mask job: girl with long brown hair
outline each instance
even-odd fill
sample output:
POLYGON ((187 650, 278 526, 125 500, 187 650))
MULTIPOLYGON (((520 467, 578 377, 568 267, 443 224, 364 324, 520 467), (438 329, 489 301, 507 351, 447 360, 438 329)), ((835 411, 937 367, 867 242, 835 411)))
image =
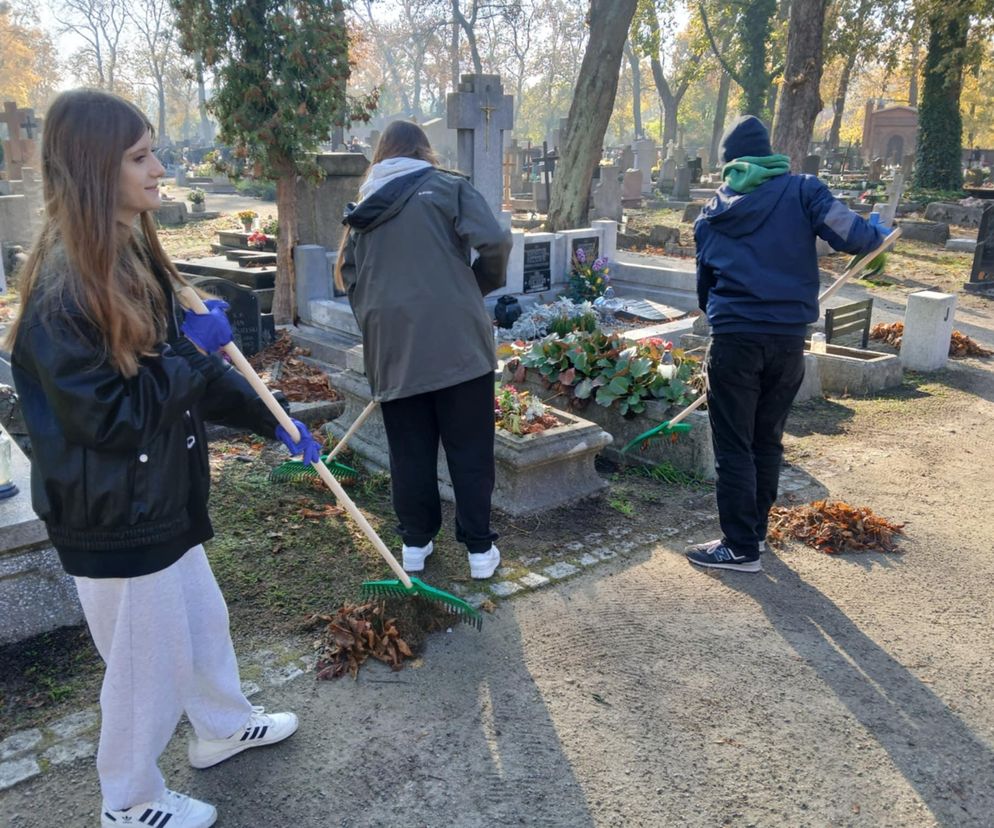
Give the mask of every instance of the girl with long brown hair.
POLYGON ((100 701, 102 717, 97 765, 103 797, 101 826, 169 824, 169 828, 207 828, 217 819, 214 806, 168 790, 156 764, 184 711, 194 728, 188 754, 193 767, 209 767, 245 749, 281 741, 298 728, 293 713, 265 714, 242 694, 225 605, 202 546, 213 534, 207 510, 209 476, 204 420, 248 427, 312 459, 319 450, 303 425, 297 445, 282 431, 245 381, 214 352, 232 339, 223 301, 209 301, 209 315, 184 314, 172 299, 175 288, 185 283, 159 244, 151 212, 159 205, 158 184, 165 171, 154 155, 151 123, 138 109, 121 98, 93 89, 60 93, 46 115, 42 151, 45 224, 21 274, 21 307, 8 336, 14 380, 32 443, 32 501, 67 572, 74 577, 84 615, 106 668, 100 701))
POLYGON ((395 120, 384 129, 356 204, 349 207, 336 268, 336 284, 346 289, 363 337, 365 371, 374 398, 380 402, 389 448, 393 505, 399 522, 404 570, 422 571, 442 521, 436 471, 439 441, 444 446, 456 501, 455 537, 467 547, 471 578, 489 579, 501 560, 490 518, 494 476, 494 371, 496 367, 493 330, 482 296, 504 285, 511 233, 501 229, 485 199, 464 177, 440 170, 424 131, 414 123, 395 120))

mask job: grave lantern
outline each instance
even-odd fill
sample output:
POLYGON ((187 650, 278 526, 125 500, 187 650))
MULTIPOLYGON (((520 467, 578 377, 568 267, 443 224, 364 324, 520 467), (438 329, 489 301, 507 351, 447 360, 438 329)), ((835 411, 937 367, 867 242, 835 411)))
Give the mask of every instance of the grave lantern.
POLYGON ((12 482, 11 463, 11 440, 3 430, 0 430, 0 499, 5 499, 17 494, 18 490, 16 485, 12 482))

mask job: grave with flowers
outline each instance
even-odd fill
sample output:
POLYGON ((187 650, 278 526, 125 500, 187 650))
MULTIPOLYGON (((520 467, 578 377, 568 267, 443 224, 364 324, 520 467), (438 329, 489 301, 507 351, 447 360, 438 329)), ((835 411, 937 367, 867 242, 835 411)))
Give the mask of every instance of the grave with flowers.
MULTIPOLYGON (((517 516, 540 513, 599 493, 608 485, 595 469, 595 458, 611 441, 611 436, 600 427, 571 412, 545 405, 526 390, 504 385, 495 389, 495 485, 492 505, 507 514, 517 516)), ((334 375, 335 388, 345 396, 346 406, 342 415, 326 427, 332 435, 340 438, 364 409, 372 396, 362 369, 361 345, 348 354, 351 369, 334 375)), ((349 444, 372 469, 389 470, 389 453, 382 419, 378 407, 350 439, 349 444)), ((443 448, 439 454, 438 479, 441 496, 450 501, 455 499, 443 448)))
POLYGON ((642 433, 673 416, 698 396, 704 386, 700 362, 694 355, 656 336, 631 342, 623 333, 575 330, 564 335, 553 334, 531 344, 518 346, 518 353, 505 360, 501 379, 563 411, 580 414, 609 433, 614 441, 604 449, 604 455, 613 461, 671 468, 695 478, 709 480, 714 478, 714 457, 707 414, 696 410, 687 417, 692 429, 671 439, 655 439, 622 454, 622 449, 642 433))

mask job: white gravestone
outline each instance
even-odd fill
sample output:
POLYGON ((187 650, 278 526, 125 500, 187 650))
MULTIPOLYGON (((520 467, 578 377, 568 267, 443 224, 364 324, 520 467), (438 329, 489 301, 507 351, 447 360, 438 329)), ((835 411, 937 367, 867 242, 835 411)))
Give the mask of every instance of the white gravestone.
POLYGON ((941 369, 946 365, 954 322, 956 296, 934 291, 921 291, 908 296, 900 353, 902 367, 909 370, 930 371, 941 369))
POLYGON ((645 139, 634 142, 633 146, 635 157, 635 169, 642 171, 642 194, 650 194, 652 191, 652 185, 651 172, 653 163, 656 156, 656 146, 654 141, 645 139))
POLYGON ((504 95, 499 75, 463 75, 457 92, 447 95, 447 120, 449 128, 457 130, 457 167, 469 176, 473 184, 484 196, 496 216, 501 216, 503 181, 503 133, 513 127, 513 95, 504 95))

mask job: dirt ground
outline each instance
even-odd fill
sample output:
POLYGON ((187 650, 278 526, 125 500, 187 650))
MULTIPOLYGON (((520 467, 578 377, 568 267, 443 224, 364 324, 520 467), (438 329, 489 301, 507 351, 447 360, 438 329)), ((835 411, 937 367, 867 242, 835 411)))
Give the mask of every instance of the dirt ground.
MULTIPOLYGON (((794 542, 765 556, 763 574, 707 574, 688 566, 682 547, 718 532, 711 489, 671 486, 604 468, 612 483, 606 496, 531 520, 497 519, 505 557, 565 557, 570 543, 616 550, 616 557, 564 582, 500 602, 479 633, 465 625, 430 638, 416 666, 394 674, 379 665, 362 668, 356 681, 316 682, 309 672, 252 700, 301 714, 301 729, 286 745, 241 755, 209 771, 194 771, 185 764, 185 725, 162 758, 169 784, 219 805, 219 826, 647 826, 989 826, 994 824, 994 632, 991 459, 994 455, 994 359, 965 359, 929 375, 907 373, 901 387, 871 398, 831 398, 797 405, 787 426, 784 504, 834 497, 907 525, 898 553, 826 556, 794 542)), ((95 826, 99 800, 92 758, 55 768, 0 794, 0 827, 33 828, 53 824, 95 826)), ((307 641, 286 627, 266 626, 250 596, 231 609, 240 651, 266 640, 307 651, 307 641)), ((989 300, 961 296, 956 326, 987 347, 994 347, 994 307, 989 300)), ((873 295, 883 318, 896 318, 921 279, 896 276, 893 286, 853 285, 846 296, 873 295)), ((444 545, 425 577, 445 579, 464 563, 455 545, 444 545)), ((234 558, 218 577, 232 581, 241 569, 234 558)), ((383 501, 383 488, 374 482, 363 497, 383 501)))

